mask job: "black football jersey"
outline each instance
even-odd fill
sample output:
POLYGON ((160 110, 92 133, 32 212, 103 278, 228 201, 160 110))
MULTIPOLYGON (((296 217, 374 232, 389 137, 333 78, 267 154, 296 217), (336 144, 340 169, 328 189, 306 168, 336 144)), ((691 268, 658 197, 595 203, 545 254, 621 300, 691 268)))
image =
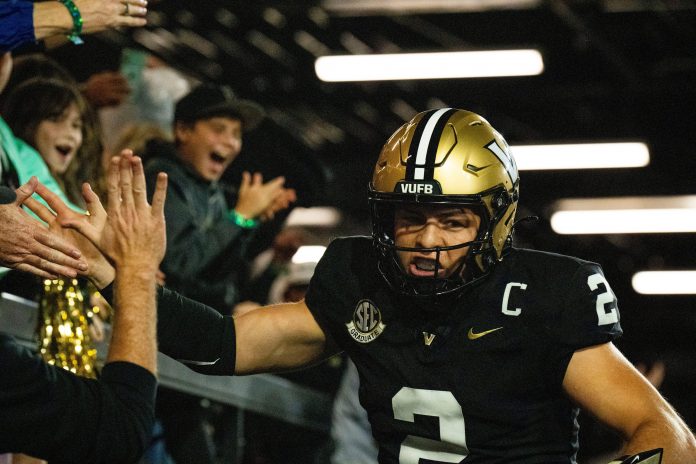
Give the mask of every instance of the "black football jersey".
POLYGON ((574 463, 577 446, 577 410, 564 393, 561 381, 574 350, 611 341, 621 334, 617 301, 598 264, 571 257, 523 249, 513 249, 490 275, 466 287, 462 295, 445 306, 430 299, 410 299, 392 291, 377 270, 377 259, 369 237, 352 237, 334 240, 318 264, 305 301, 326 335, 351 356, 360 374, 359 400, 368 413, 374 436, 379 445, 380 464, 481 463, 574 463))

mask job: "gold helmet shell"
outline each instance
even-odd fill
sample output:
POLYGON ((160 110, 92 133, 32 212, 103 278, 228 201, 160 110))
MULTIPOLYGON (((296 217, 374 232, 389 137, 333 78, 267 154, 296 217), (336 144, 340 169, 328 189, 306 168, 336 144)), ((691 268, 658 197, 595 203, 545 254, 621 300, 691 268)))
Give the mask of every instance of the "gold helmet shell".
POLYGON ((373 223, 373 240, 384 258, 393 253, 393 220, 393 209, 397 204, 414 203, 459 205, 473 209, 482 217, 477 240, 471 243, 467 268, 475 268, 479 275, 488 273, 494 264, 503 259, 505 249, 511 245, 514 220, 519 194, 519 177, 516 163, 504 138, 482 116, 462 109, 443 108, 420 113, 399 128, 384 145, 378 158, 368 192, 373 223))

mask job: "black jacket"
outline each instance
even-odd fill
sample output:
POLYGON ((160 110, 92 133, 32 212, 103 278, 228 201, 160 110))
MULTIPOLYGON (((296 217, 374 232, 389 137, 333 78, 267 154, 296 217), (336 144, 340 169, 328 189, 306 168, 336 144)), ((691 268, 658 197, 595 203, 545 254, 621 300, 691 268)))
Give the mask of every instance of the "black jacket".
POLYGON ((245 255, 248 245, 254 234, 254 230, 244 229, 234 223, 228 216, 228 207, 224 191, 219 183, 205 181, 179 159, 173 146, 160 143, 148 145, 148 160, 145 171, 150 195, 154 192, 154 186, 158 172, 166 172, 168 176, 168 188, 165 210, 167 234, 167 251, 161 267, 166 276, 166 285, 182 294, 211 306, 226 315, 239 300, 239 284, 247 265, 245 255))
POLYGON ((56 463, 136 463, 149 443, 154 422, 155 377, 144 368, 128 362, 114 362, 106 365, 99 380, 81 378, 69 372, 46 363, 7 335, 0 332, 0 453, 20 452, 56 463))

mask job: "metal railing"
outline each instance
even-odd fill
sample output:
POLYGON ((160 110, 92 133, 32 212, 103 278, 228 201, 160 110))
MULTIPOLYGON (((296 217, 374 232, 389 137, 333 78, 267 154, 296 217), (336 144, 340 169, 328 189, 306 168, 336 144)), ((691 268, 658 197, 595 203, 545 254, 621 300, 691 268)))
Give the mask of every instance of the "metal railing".
MULTIPOLYGON (((192 371, 176 361, 160 353, 158 359, 158 372, 160 385, 249 411, 276 418, 286 422, 318 430, 328 431, 331 414, 331 397, 327 394, 299 385, 280 377, 269 374, 258 374, 242 377, 205 376, 192 371)), ((13 336, 23 345, 36 350, 36 332, 38 314, 37 303, 6 293, 0 293, 0 330, 13 336)), ((109 345, 105 342, 97 345, 100 360, 104 358, 109 345)), ((105 340, 109 340, 110 328, 107 327, 105 340)))

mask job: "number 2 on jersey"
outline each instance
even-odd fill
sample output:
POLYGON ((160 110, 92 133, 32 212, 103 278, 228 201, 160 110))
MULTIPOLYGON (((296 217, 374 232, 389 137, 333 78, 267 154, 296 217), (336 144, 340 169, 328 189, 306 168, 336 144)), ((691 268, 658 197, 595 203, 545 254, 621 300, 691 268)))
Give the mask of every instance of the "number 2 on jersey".
POLYGON ((615 304, 615 296, 604 276, 598 273, 596 273, 589 276, 587 280, 588 285, 592 291, 598 289, 600 284, 604 285, 605 291, 599 294, 596 301, 596 309, 598 317, 598 325, 604 325, 618 322, 618 317, 617 308, 615 304))
MULTIPOLYGON (((414 435, 408 435, 401 445, 399 455, 399 464, 419 464, 421 458, 446 463, 460 463, 469 453, 466 443, 465 423, 461 407, 451 392, 402 387, 392 399, 392 407, 395 419, 415 423, 415 415, 433 416, 439 418, 440 440, 436 440, 414 435)), ((598 317, 598 326, 618 322, 618 315, 614 294, 603 275, 596 273, 588 276, 587 283, 592 291, 599 289, 601 283, 605 290, 597 295, 596 310, 598 317)))
POLYGON ((461 407, 451 392, 402 387, 392 399, 392 406, 395 419, 415 423, 415 415, 433 416, 439 418, 440 436, 441 440, 434 440, 418 436, 410 435, 402 442, 399 454, 399 464, 419 464, 419 459, 425 459, 447 463, 459 463, 469 454, 465 436, 465 423, 461 407))

